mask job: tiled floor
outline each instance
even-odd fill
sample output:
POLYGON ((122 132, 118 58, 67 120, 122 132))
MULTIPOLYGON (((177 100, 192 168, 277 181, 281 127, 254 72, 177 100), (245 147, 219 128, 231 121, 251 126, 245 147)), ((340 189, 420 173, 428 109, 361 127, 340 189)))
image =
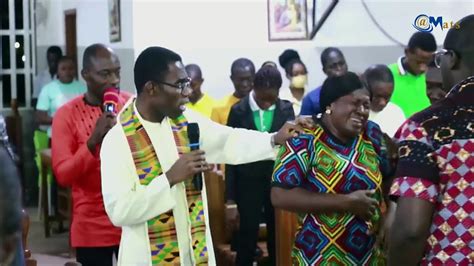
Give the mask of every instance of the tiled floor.
POLYGON ((36 260, 39 266, 62 266, 69 261, 75 261, 75 258, 69 258, 69 246, 68 242, 69 240, 68 233, 54 234, 54 233, 48 238, 44 237, 43 223, 38 218, 38 213, 36 208, 26 209, 30 217, 30 228, 28 240, 28 247, 32 253, 32 258, 36 260))

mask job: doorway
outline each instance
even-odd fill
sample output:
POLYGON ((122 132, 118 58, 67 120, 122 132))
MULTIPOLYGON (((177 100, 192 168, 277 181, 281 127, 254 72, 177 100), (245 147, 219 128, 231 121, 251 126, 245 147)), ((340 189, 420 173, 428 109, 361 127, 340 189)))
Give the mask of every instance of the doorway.
POLYGON ((77 50, 76 19, 76 12, 75 8, 70 10, 66 10, 65 13, 65 34, 66 56, 73 58, 76 66, 76 78, 78 78, 78 67, 77 50))

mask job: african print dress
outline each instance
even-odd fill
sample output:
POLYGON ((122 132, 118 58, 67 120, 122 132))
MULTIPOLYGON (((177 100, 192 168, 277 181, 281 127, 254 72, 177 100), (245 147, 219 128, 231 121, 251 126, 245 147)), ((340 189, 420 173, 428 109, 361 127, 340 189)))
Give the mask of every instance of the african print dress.
MULTIPOLYGON (((382 176, 381 165, 385 165, 382 146, 382 134, 378 125, 369 121, 364 131, 350 143, 344 145, 319 123, 312 129, 296 138, 291 139, 280 151, 276 161, 272 181, 274 186, 289 189, 299 187, 317 193, 347 194, 359 190, 376 190, 375 198, 382 204, 382 194, 381 190, 382 176)), ((350 213, 298 213, 299 225, 292 253, 293 265, 384 265, 385 261, 380 250, 376 245, 376 235, 381 223, 380 207, 370 222, 366 222, 350 213)))

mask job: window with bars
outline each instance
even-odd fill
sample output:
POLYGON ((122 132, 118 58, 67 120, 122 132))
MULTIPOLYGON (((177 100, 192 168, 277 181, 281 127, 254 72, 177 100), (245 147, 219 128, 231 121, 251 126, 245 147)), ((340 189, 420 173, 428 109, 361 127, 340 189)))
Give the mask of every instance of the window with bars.
POLYGON ((31 99, 33 83, 35 72, 34 68, 35 64, 34 25, 33 21, 34 0, 2 0, 0 3, 0 46, 1 50, 0 71, 0 108, 6 108, 10 107, 12 99, 16 99, 19 107, 31 108, 31 99))

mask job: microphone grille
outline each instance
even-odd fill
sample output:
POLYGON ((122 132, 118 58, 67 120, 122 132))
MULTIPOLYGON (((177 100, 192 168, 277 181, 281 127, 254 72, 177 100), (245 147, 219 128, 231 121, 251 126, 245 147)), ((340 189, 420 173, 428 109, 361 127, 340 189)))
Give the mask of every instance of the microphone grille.
POLYGON ((112 104, 116 105, 119 101, 119 90, 116 88, 113 87, 105 89, 103 97, 103 103, 104 105, 108 104, 112 104))

